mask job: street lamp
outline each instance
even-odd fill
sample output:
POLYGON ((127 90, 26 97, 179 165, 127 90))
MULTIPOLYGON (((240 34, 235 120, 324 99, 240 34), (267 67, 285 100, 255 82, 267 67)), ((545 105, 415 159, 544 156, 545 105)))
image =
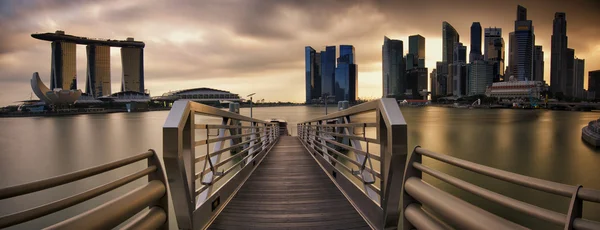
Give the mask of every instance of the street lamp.
POLYGON ((326 113, 325 115, 329 114, 328 113, 327 103, 329 99, 334 98, 336 97, 334 96, 330 96, 329 93, 324 93, 321 98, 324 99, 325 103, 325 113, 326 113))
POLYGON ((252 106, 252 96, 256 94, 254 93, 250 93, 252 94, 247 95, 247 97, 250 97, 250 115, 251 119, 253 117, 252 106))

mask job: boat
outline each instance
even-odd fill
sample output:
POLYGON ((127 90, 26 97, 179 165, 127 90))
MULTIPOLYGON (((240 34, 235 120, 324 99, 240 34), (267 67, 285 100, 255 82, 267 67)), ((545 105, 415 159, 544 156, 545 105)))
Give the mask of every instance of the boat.
POLYGON ((591 121, 590 121, 588 125, 582 128, 582 139, 588 143, 596 147, 600 146, 600 119, 597 120, 591 121))

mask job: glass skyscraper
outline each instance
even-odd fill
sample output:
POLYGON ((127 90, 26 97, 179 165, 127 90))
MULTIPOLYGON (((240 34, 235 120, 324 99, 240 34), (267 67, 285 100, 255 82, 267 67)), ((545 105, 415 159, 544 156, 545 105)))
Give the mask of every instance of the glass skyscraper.
POLYGON ((505 77, 505 44, 503 38, 501 37, 502 33, 502 28, 486 28, 484 34, 484 60, 493 65, 493 82, 499 82, 503 78, 507 78, 508 76, 505 77))
POLYGON ((567 29, 566 14, 562 12, 556 12, 555 17, 553 23, 553 33, 551 37, 551 55, 550 78, 550 91, 556 94, 560 92, 565 94, 567 91, 566 87, 567 81, 567 42, 568 44, 567 29))
POLYGON ((482 58, 482 51, 481 46, 482 40, 482 28, 479 22, 473 22, 472 26, 471 27, 471 40, 469 58, 469 62, 472 62, 476 60, 481 60, 482 58))
POLYGON ((542 47, 543 46, 535 46, 534 55, 534 69, 533 67, 534 74, 533 72, 534 77, 533 81, 544 81, 544 53, 542 47))
POLYGON ((325 50, 320 53, 322 53, 321 58, 321 98, 325 95, 334 96, 334 89, 336 61, 336 46, 327 46, 325 50))
POLYGON ((312 47, 308 46, 305 49, 305 72, 306 70, 305 81, 306 103, 311 103, 313 99, 318 99, 321 95, 321 90, 320 65, 321 55, 318 51, 317 53, 312 47))
POLYGON ((337 65, 334 76, 335 80, 334 88, 335 98, 336 101, 345 101, 355 102, 357 98, 357 66, 354 61, 355 61, 355 57, 354 48, 352 45, 340 45, 340 56, 337 60, 337 65))
POLYGON ((514 34, 516 43, 516 68, 512 68, 516 71, 512 72, 519 81, 533 80, 533 61, 534 43, 535 45, 534 29, 531 20, 527 20, 527 12, 525 7, 519 5, 517 9, 517 19, 515 22, 515 30, 514 34))
POLYGON ((425 68, 424 64, 425 56, 425 38, 419 34, 415 35, 409 36, 409 50, 407 56, 407 70, 411 69, 415 67, 421 68, 425 68))
POLYGON ((454 44, 459 42, 459 35, 457 32, 448 22, 444 21, 442 27, 442 29, 443 61, 447 68, 443 69, 438 68, 438 74, 442 74, 443 78, 446 79, 446 82, 439 82, 442 84, 442 88, 446 89, 445 93, 449 95, 453 93, 453 88, 452 86, 453 82, 453 78, 451 68, 452 63, 453 65, 453 58, 454 44))
POLYGON ((399 40, 394 40, 384 37, 384 43, 382 47, 382 72, 383 88, 382 97, 397 97, 401 95, 405 92, 406 88, 405 68, 405 64, 403 58, 403 41, 399 40))

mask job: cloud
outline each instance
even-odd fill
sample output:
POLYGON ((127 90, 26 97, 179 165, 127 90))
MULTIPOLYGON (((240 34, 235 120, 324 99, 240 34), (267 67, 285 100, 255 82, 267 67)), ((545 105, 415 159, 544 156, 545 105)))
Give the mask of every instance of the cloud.
MULTIPOLYGON (((50 59, 50 47, 48 42, 32 39, 29 34, 37 32, 50 32, 60 29, 70 34, 92 37, 119 39, 130 37, 145 41, 145 67, 146 85, 154 95, 184 87, 207 87, 220 88, 241 94, 260 88, 266 100, 281 100, 302 101, 304 97, 304 46, 312 46, 318 50, 327 45, 351 44, 355 46, 359 70, 359 82, 365 87, 359 89, 359 97, 373 97, 380 95, 381 47, 384 35, 405 41, 405 52, 409 35, 420 34, 426 38, 426 63, 432 71, 434 61, 441 59, 441 21, 450 22, 461 35, 461 43, 469 44, 469 27, 473 21, 480 21, 483 27, 497 26, 503 28, 505 42, 508 46, 508 33, 513 30, 517 4, 524 4, 535 26, 536 43, 543 45, 546 56, 546 80, 549 80, 550 37, 554 12, 563 11, 567 13, 569 46, 576 49, 576 56, 586 59, 587 70, 600 69, 600 56, 596 55, 600 33, 597 13, 600 8, 600 2, 592 0, 553 1, 475 1, 459 0, 450 2, 426 0, 414 1, 379 0, 366 1, 354 0, 343 1, 301 0, 222 0, 184 1, 134 0, 126 1, 108 0, 96 1, 39 0, 35 1, 0 1, 0 70, 0 106, 22 99, 29 91, 29 80, 32 72, 39 72, 45 82, 49 81, 50 59), (278 88, 268 89, 276 84, 278 88)), ((111 61, 112 85, 118 85, 120 80, 120 57, 118 48, 113 48, 111 61)), ((83 46, 78 46, 77 68, 80 88, 85 84, 85 52, 83 46)))

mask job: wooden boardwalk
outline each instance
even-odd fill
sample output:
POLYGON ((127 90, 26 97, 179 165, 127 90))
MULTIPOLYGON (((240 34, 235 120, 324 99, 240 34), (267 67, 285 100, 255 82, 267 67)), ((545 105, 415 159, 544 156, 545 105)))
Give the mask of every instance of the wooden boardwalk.
POLYGON ((368 225, 302 145, 297 137, 282 136, 279 141, 231 201, 218 216, 209 229, 362 229, 370 229, 368 225))

